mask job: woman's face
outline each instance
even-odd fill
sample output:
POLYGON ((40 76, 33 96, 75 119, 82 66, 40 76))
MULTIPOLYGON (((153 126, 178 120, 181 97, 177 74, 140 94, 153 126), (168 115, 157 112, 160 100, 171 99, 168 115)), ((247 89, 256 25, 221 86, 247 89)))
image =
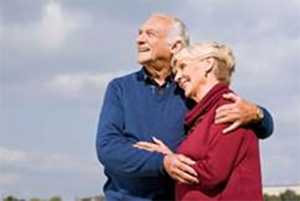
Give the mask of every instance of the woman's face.
POLYGON ((191 98, 196 97, 197 93, 201 90, 201 85, 205 85, 205 65, 207 65, 206 59, 193 61, 188 59, 180 59, 182 60, 177 60, 176 64, 173 67, 173 72, 175 76, 175 81, 178 83, 179 87, 183 89, 185 93, 185 96, 191 98))

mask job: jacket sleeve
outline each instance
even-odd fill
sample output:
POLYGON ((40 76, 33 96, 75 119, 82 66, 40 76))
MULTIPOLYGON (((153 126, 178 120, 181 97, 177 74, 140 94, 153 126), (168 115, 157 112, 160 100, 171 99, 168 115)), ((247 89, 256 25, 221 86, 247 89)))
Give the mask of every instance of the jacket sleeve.
POLYGON ((133 147, 133 144, 139 140, 133 137, 125 131, 124 112, 122 101, 122 97, 121 88, 116 80, 114 80, 108 85, 99 119, 96 140, 96 148, 99 161, 104 165, 105 169, 116 174, 123 175, 129 177, 144 177, 146 176, 157 177, 163 174, 162 164, 163 166, 163 155, 157 153, 144 151, 133 147))
MULTIPOLYGON (((202 144, 202 146, 207 146, 205 154, 196 163, 193 167, 197 173, 198 177, 199 183, 202 189, 213 189, 220 184, 226 181, 229 177, 235 166, 236 162, 239 157, 245 153, 245 140, 248 133, 253 131, 241 128, 234 130, 229 134, 225 135, 221 132, 225 125, 219 125, 213 124, 208 131, 210 136, 213 136, 208 143, 202 144)), ((254 139, 257 140, 253 132, 252 134, 254 139)))
POLYGON ((271 136, 273 132, 274 128, 273 119, 271 115, 268 110, 260 106, 260 107, 263 112, 263 119, 259 122, 253 125, 254 132, 255 132, 257 137, 260 139, 265 139, 271 136))

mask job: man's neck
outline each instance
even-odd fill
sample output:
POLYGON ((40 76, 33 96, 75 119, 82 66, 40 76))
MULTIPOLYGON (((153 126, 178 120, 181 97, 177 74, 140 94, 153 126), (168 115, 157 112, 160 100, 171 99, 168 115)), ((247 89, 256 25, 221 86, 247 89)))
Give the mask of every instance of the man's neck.
POLYGON ((156 68, 146 67, 147 72, 148 72, 150 77, 160 86, 161 86, 166 83, 166 79, 171 73, 171 69, 170 71, 171 67, 169 65, 168 67, 158 68, 156 68))

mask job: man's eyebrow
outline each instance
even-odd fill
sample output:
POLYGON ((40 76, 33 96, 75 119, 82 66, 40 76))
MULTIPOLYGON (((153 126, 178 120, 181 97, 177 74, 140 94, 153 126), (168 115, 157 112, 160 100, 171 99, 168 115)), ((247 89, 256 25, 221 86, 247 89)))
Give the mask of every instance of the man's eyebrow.
POLYGON ((159 34, 161 32, 159 30, 152 28, 148 28, 144 30, 147 32, 152 32, 156 34, 159 34))
POLYGON ((160 29, 154 28, 150 26, 145 26, 147 27, 140 27, 138 30, 138 34, 144 33, 144 32, 149 34, 149 33, 153 34, 157 36, 161 34, 162 30, 160 29))

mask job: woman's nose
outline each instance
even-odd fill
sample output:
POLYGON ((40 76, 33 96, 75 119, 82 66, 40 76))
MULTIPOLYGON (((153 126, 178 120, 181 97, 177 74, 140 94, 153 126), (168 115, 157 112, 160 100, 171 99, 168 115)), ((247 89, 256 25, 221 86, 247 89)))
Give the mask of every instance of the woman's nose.
POLYGON ((180 81, 181 77, 181 73, 177 72, 176 72, 174 80, 176 80, 174 81, 178 83, 180 81))

